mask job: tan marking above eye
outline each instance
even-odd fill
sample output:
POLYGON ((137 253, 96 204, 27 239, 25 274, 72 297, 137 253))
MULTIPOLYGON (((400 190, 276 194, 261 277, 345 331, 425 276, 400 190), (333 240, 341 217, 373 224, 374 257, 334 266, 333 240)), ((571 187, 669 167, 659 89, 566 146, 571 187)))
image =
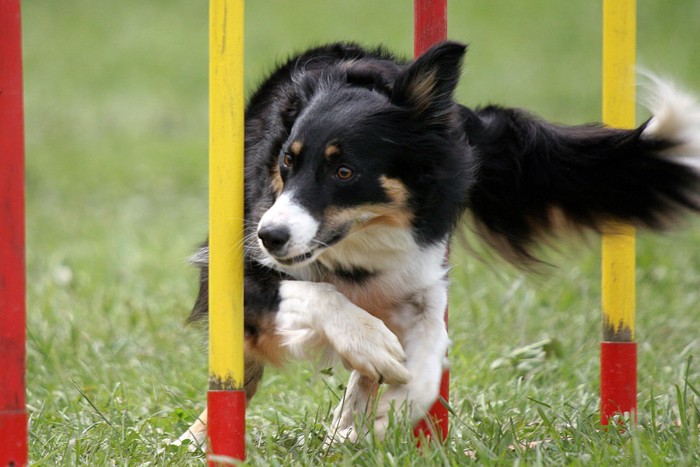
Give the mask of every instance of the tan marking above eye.
POLYGON ((335 144, 330 143, 326 148, 324 152, 324 157, 329 161, 332 157, 340 154, 340 148, 335 144))
POLYGON ((290 148, 290 152, 295 156, 299 156, 303 148, 303 142, 300 140, 296 140, 291 144, 290 148))

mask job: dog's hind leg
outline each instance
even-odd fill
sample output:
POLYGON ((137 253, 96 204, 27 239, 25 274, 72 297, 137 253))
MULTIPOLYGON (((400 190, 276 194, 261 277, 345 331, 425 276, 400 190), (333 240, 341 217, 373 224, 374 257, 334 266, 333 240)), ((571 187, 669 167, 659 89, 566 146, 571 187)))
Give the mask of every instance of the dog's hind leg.
POLYGON ((189 442, 189 450, 194 451, 203 447, 206 440, 207 432, 207 421, 208 411, 207 407, 194 422, 179 438, 171 443, 170 444, 178 446, 182 445, 185 442, 189 442))
POLYGON ((353 441, 357 440, 359 432, 363 432, 367 421, 374 407, 379 387, 378 383, 362 375, 354 370, 351 375, 344 395, 335 410, 332 424, 325 441, 327 445, 337 441, 353 441))
POLYGON ((444 311, 447 304, 447 287, 445 283, 440 283, 429 289, 413 303, 405 305, 400 318, 406 325, 401 337, 407 359, 406 367, 411 375, 411 379, 407 384, 390 385, 381 395, 377 404, 374 425, 374 435, 381 439, 385 436, 390 420, 390 411, 395 410, 399 417, 404 416, 412 426, 425 416, 439 395, 439 390, 442 373, 447 363, 446 356, 449 340, 444 319, 444 311))
MULTIPOLYGON (((192 424, 179 438, 170 444, 180 446, 184 441, 189 441, 189 449, 193 451, 200 448, 203 449, 207 436, 207 427, 208 409, 206 408, 192 424)), ((246 395, 246 404, 252 399, 256 392, 263 375, 264 367, 263 362, 258 359, 252 358, 246 355, 245 364, 245 377, 244 388, 246 395)))

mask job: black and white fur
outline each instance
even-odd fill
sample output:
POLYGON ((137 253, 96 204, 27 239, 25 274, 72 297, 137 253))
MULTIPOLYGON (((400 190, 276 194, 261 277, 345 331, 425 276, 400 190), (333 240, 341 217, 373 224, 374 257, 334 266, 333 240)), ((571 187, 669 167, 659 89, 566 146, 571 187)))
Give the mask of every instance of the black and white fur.
MULTIPOLYGON (((532 260, 534 243, 567 227, 601 229, 612 220, 655 229, 664 227, 686 211, 700 210, 700 113, 694 99, 661 82, 656 82, 655 116, 635 130, 623 130, 596 125, 566 126, 551 124, 522 110, 495 106, 473 109, 454 103, 453 96, 466 46, 445 41, 409 64, 380 49, 368 50, 352 44, 333 44, 303 52, 279 67, 253 94, 246 111, 245 305, 246 391, 249 400, 255 394, 265 363, 280 365, 289 357, 303 358, 336 355, 352 370, 345 400, 336 409, 328 439, 354 439, 365 434, 353 424, 368 407, 374 407, 374 435, 384 436, 392 403, 414 422, 422 418, 436 398, 449 339, 442 319, 447 300, 445 255, 451 233, 464 217, 507 259, 520 263, 532 260), (378 394, 379 383, 388 386, 378 394)), ((208 249, 204 244, 193 257, 201 272, 200 292, 190 320, 207 319, 208 249)), ((204 440, 207 411, 181 439, 204 440)))

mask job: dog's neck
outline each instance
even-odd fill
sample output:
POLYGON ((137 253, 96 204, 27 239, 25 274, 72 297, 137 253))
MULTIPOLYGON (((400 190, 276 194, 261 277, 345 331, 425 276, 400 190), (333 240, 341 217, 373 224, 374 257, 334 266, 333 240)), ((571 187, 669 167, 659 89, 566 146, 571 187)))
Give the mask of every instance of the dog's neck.
POLYGON ((438 282, 444 280, 446 270, 445 259, 447 240, 429 245, 419 245, 408 229, 392 228, 384 227, 365 229, 349 236, 341 242, 325 251, 314 263, 300 268, 284 268, 286 273, 300 280, 332 283, 354 303, 375 315, 384 314, 387 309, 415 299, 415 295, 438 282))

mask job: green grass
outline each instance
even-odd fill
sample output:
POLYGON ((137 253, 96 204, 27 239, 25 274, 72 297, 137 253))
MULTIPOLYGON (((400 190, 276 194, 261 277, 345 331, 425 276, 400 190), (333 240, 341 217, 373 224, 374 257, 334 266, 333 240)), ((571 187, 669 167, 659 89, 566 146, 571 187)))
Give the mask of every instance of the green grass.
MULTIPOLYGON (((27 146, 28 230, 28 395, 31 459, 36 465, 202 465, 203 457, 162 443, 182 432, 204 406, 207 363, 201 336, 183 325, 195 293, 196 275, 183 261, 206 233, 207 67, 207 13, 205 2, 185 1, 26 0, 23 4, 27 146)), ((692 221, 682 232, 661 236, 641 235, 638 248, 639 426, 604 432, 598 426, 599 250, 596 239, 566 245, 545 255, 555 265, 536 275, 521 273, 499 263, 482 262, 461 248, 454 248, 451 296, 452 433, 446 446, 427 445, 420 452, 400 425, 383 442, 369 441, 325 449, 321 441, 347 374, 342 370, 320 375, 309 363, 299 363, 284 371, 270 370, 248 414, 248 462, 252 465, 460 465, 476 460, 483 464, 692 465, 700 464, 700 321, 700 222, 692 221), (513 359, 512 351, 545 339, 556 339, 561 353, 549 359, 513 359), (493 363, 510 355, 505 364, 493 369, 493 363)), ((450 37, 472 43, 458 97, 469 106, 493 102, 526 107, 548 118, 569 123, 597 120, 600 113, 600 1, 451 1, 450 37)), ((410 55, 412 15, 409 1, 247 1, 247 79, 250 87, 280 59, 305 46, 339 38, 384 44, 410 55)), ((699 2, 639 1, 639 59, 648 68, 674 76, 689 87, 700 91, 699 2)))

